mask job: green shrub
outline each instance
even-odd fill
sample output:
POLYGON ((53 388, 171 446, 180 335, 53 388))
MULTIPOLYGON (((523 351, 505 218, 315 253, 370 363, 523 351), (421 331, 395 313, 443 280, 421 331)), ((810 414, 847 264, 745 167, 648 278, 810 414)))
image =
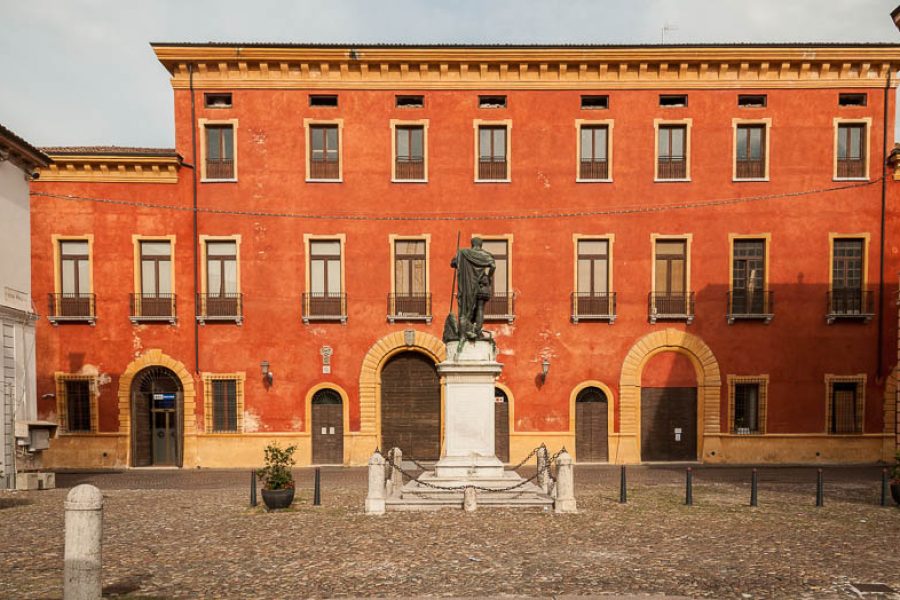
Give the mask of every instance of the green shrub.
POLYGON ((257 475, 262 481, 264 488, 270 490, 289 489, 295 487, 291 468, 295 463, 293 455, 297 448, 294 444, 283 449, 276 443, 271 443, 265 447, 265 466, 257 471, 257 475))

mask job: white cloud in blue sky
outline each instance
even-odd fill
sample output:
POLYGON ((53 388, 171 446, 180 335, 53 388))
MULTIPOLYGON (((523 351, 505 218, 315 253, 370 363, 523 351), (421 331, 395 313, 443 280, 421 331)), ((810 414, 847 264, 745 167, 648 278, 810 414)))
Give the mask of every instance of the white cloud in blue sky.
POLYGON ((899 42, 900 38, 888 15, 900 0, 568 0, 564 1, 500 0, 315 0, 215 0, 161 0, 138 2, 119 0, 0 0, 0 121, 36 145, 93 145, 98 144, 172 146, 174 138, 172 95, 167 76, 148 45, 150 41, 227 42, 568 43, 659 43, 663 25, 671 26, 665 41, 673 43, 716 42, 899 42))

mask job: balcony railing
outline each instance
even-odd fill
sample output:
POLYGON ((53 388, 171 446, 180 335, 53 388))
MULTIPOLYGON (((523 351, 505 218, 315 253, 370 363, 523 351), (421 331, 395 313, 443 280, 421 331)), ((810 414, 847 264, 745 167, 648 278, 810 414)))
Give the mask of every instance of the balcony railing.
POLYGON ((765 178, 765 163, 761 160, 737 160, 736 165, 736 179, 761 179, 765 178))
POLYGON ((837 159, 837 178, 862 178, 866 177, 865 168, 865 159, 837 159))
POLYGON ((616 293, 582 292, 576 292, 571 294, 571 318, 574 324, 582 320, 594 320, 607 321, 611 324, 615 322, 616 316, 616 293))
POLYGON ((243 305, 242 293, 227 293, 225 294, 198 294, 198 300, 197 304, 198 312, 197 319, 200 324, 211 321, 233 321, 238 324, 242 323, 243 317, 242 313, 243 305))
POLYGON ((63 322, 80 322, 94 325, 96 320, 95 305, 95 294, 58 293, 49 295, 49 305, 48 318, 52 324, 57 324, 63 322))
POLYGON ((866 322, 870 321, 874 315, 874 295, 872 291, 858 288, 839 288, 827 292, 827 313, 826 317, 829 324, 833 323, 837 320, 862 320, 866 322))
POLYGON ((392 293, 388 295, 388 321, 392 323, 399 320, 423 320, 430 324, 432 319, 431 304, 431 293, 396 294, 392 293))
POLYGON ((660 156, 658 160, 657 179, 663 180, 674 179, 686 179, 686 161, 685 157, 674 157, 660 156))
POLYGON ((688 324, 692 323, 694 316, 694 292, 651 292, 648 296, 648 302, 649 322, 654 323, 658 320, 685 320, 688 324))
POLYGON ((234 163, 233 159, 207 159, 206 164, 206 179, 234 179, 234 163))
POLYGON ((176 320, 176 299, 175 294, 168 293, 152 294, 133 294, 130 295, 130 320, 135 323, 140 322, 145 322, 160 321, 169 322, 174 324, 176 320))
POLYGON ((501 321, 505 320, 511 324, 514 320, 515 316, 514 309, 514 296, 512 292, 506 293, 494 293, 490 299, 488 299, 484 306, 484 319, 487 321, 501 321))
POLYGON ((733 290, 728 293, 728 311, 727 318, 729 324, 733 324, 736 320, 763 320, 767 325, 774 316, 774 293, 770 291, 761 291, 733 290))
POLYGON ((507 170, 507 163, 506 159, 492 159, 480 158, 478 168, 478 180, 504 180, 508 179, 507 170))
POLYGON ((583 180, 604 180, 608 179, 608 162, 604 160, 581 160, 580 163, 579 178, 583 180))
POLYGON ((425 180, 424 158, 405 158, 397 157, 395 164, 395 180, 425 180))
POLYGON ((336 293, 304 293, 302 296, 302 319, 305 324, 311 321, 339 321, 343 324, 347 319, 347 298, 346 294, 336 293))
POLYGON ((310 160, 310 179, 325 180, 336 180, 340 179, 340 175, 339 160, 314 159, 314 158, 310 160))

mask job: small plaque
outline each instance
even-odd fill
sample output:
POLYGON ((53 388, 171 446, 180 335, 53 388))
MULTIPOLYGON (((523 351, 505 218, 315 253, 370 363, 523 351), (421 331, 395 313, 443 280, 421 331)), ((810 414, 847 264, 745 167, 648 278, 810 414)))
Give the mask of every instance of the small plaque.
POLYGON ((323 435, 327 435, 328 431, 328 428, 326 427, 322 427, 321 430, 321 434, 323 435))
POLYGON ((322 373, 325 374, 330 374, 331 372, 331 366, 329 365, 323 365, 322 368, 322 373))

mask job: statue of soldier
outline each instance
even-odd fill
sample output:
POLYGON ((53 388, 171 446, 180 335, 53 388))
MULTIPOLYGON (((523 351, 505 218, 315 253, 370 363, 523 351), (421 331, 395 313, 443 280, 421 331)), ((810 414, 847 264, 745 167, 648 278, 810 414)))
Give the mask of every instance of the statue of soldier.
MULTIPOLYGON (((483 240, 476 237, 471 240, 471 248, 459 250, 451 262, 451 267, 457 269, 457 280, 458 322, 457 339, 475 340, 486 339, 483 332, 484 312, 484 305, 491 298, 494 273, 496 266, 493 256, 482 248, 483 240)), ((445 338, 449 337, 445 331, 445 338)))

